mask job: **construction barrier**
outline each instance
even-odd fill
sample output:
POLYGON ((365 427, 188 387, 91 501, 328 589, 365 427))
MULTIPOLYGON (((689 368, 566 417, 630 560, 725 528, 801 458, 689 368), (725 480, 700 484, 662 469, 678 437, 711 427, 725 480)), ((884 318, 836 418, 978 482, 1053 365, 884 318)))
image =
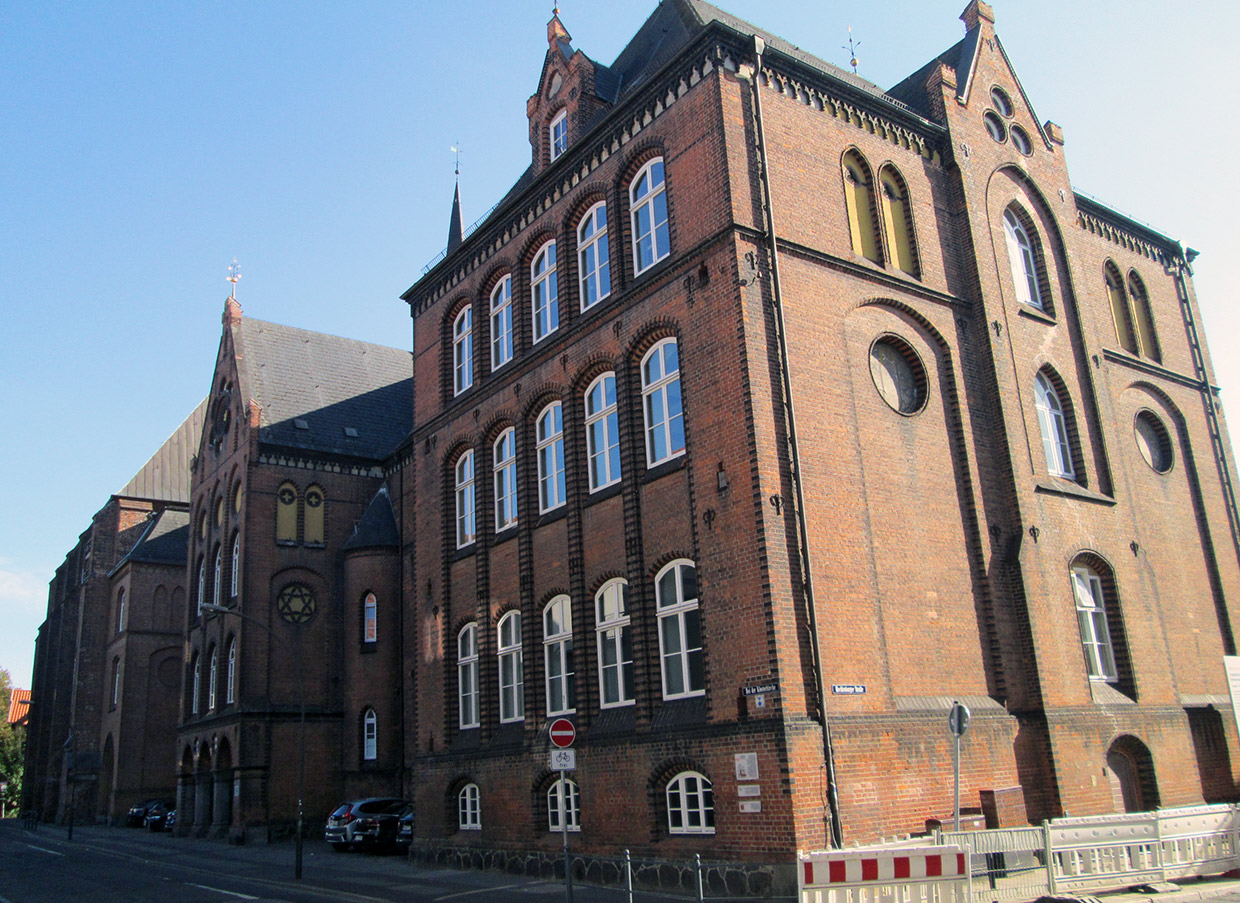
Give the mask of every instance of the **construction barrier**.
POLYGON ((798 903, 969 903, 970 883, 966 851, 962 848, 946 846, 898 847, 818 852, 799 855, 798 867, 798 903))

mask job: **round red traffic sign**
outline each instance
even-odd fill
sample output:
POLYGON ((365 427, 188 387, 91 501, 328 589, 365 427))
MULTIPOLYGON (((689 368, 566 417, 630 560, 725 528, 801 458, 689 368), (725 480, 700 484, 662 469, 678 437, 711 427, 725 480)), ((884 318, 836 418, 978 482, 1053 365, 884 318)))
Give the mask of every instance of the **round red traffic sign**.
POLYGON ((575 728, 572 722, 564 718, 559 718, 552 722, 549 728, 549 735, 552 743, 559 748, 570 748, 574 742, 576 734, 575 728))

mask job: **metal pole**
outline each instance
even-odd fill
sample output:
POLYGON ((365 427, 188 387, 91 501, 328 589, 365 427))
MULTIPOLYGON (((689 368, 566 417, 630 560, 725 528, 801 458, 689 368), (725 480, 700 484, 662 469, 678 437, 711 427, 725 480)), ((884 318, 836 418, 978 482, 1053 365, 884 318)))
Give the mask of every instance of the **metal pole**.
POLYGON ((960 733, 954 731, 954 829, 957 833, 961 830, 960 821, 960 733))
POLYGON ((300 880, 302 876, 304 819, 304 810, 303 806, 305 774, 306 729, 305 686, 304 658, 301 654, 301 631, 298 630, 299 706, 300 712, 299 763, 296 836, 295 845, 295 880, 300 880))
POLYGON ((72 786, 71 801, 69 817, 68 832, 67 840, 72 842, 73 836, 75 815, 76 807, 77 783, 74 779, 72 786))
POLYGON ((565 893, 566 903, 573 903, 573 895, 568 833, 568 822, 570 809, 568 793, 568 786, 563 772, 561 772, 560 781, 559 805, 563 839, 563 848, 565 879, 565 893))
POLYGON ((696 900, 700 903, 704 900, 704 893, 702 869, 701 854, 695 854, 696 891, 696 900))
POLYGON ((633 903, 633 886, 632 873, 631 854, 629 849, 625 849, 625 860, 626 882, 627 897, 628 903, 633 903))

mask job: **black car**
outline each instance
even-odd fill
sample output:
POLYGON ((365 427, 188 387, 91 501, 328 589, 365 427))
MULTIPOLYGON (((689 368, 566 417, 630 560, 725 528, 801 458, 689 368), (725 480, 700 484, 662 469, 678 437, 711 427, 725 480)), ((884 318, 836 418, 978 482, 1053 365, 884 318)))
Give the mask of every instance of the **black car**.
POLYGON ((410 801, 396 798, 370 798, 345 803, 332 812, 327 821, 324 838, 337 851, 344 851, 355 845, 376 849, 392 847, 397 835, 399 818, 410 805, 410 801))
POLYGON ((413 805, 409 805, 399 817, 397 831, 394 841, 396 848, 407 852, 412 844, 414 822, 413 805))
POLYGON ((174 807, 176 802, 166 799, 157 798, 144 801, 134 805, 128 810, 126 822, 127 826, 134 827, 139 827, 143 826, 147 811, 153 806, 158 803, 168 803, 170 807, 174 807))
POLYGON ((147 830, 153 832, 161 831, 171 827, 174 823, 175 813, 175 800, 159 800, 149 807, 146 812, 143 823, 147 830))

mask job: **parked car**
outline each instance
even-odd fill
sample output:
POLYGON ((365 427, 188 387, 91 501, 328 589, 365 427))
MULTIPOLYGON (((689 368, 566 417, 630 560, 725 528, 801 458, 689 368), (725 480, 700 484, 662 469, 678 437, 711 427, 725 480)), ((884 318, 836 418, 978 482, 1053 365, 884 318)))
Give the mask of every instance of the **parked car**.
POLYGON ((336 851, 341 852, 355 845, 376 848, 391 845, 395 840, 398 828, 398 820, 405 807, 412 805, 409 801, 396 798, 369 798, 344 803, 332 812, 327 821, 324 838, 336 851))
POLYGON ((414 821, 413 806, 409 804, 398 818, 398 826, 394 843, 398 850, 407 852, 412 845, 414 821))
POLYGON ((144 819, 149 808, 160 802, 168 803, 170 807, 175 805, 174 801, 158 798, 143 801, 131 807, 128 811, 126 825, 132 827, 140 827, 144 825, 144 819))
POLYGON ((151 832, 157 832, 172 827, 167 820, 171 814, 174 818, 175 808, 175 802, 171 800, 159 800, 147 809, 143 823, 147 830, 151 832))

